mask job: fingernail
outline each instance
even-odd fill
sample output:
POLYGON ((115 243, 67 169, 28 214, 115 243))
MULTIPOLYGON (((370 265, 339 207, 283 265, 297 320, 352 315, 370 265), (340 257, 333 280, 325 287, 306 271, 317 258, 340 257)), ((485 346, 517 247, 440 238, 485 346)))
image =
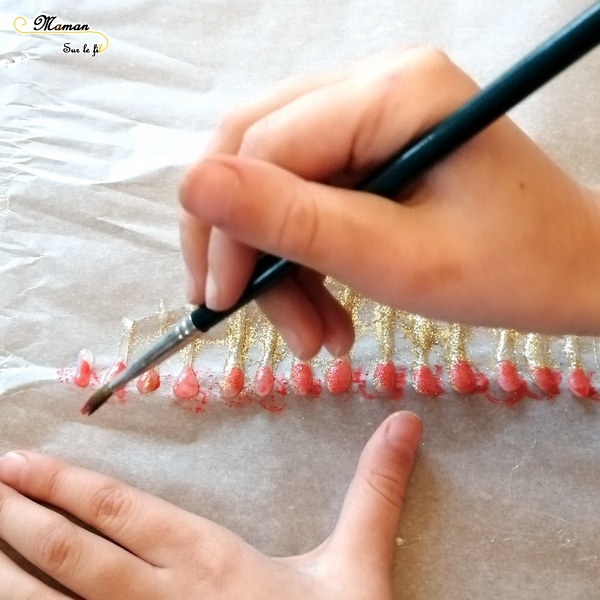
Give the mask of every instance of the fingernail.
POLYGON ((279 330, 280 334, 291 352, 298 360, 305 361, 313 358, 306 351, 301 339, 294 330, 280 327, 279 330))
POLYGON ((197 303, 198 295, 198 288, 195 281, 190 272, 186 268, 185 275, 185 292, 188 302, 193 303, 197 303))
POLYGON ((219 290, 216 282, 213 276, 211 271, 209 270, 207 276, 205 292, 205 302, 207 307, 213 309, 218 308, 219 290))
POLYGON ((5 483, 12 486, 16 485, 19 483, 23 469, 28 459, 22 454, 14 451, 6 454, 0 458, 0 479, 5 483))
POLYGON ((324 346, 331 356, 336 359, 345 354, 341 341, 337 337, 333 336, 325 340, 324 346))
POLYGON ((414 413, 407 411, 401 411, 391 415, 386 433, 387 440, 394 446, 401 446, 405 448, 407 443, 416 446, 421 435, 423 424, 420 418, 414 413))

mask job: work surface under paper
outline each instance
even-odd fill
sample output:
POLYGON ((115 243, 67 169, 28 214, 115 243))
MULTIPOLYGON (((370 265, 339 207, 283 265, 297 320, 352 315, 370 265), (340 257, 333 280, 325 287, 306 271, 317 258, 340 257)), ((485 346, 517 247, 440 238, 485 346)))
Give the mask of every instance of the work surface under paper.
MULTIPOLYGON (((96 56, 63 53, 63 36, 17 34, 12 23, 21 14, 30 22, 41 12, 34 2, 3 2, 0 10, 0 451, 34 448, 114 476, 230 528, 269 555, 301 554, 319 544, 332 530, 363 445, 380 422, 397 408, 413 409, 425 422, 425 432, 398 533, 402 541, 396 556, 395 587, 397 599, 530 598, 598 598, 600 555, 600 405, 590 400, 576 400, 566 391, 551 401, 524 400, 512 408, 492 404, 482 396, 423 398, 408 386, 401 401, 366 400, 358 394, 331 397, 324 393, 317 402, 290 397, 279 415, 252 406, 239 411, 215 402, 199 413, 182 410, 161 390, 143 400, 105 407, 91 418, 80 417, 79 408, 90 392, 58 381, 57 370, 72 367, 80 347, 92 348, 98 365, 110 366, 116 357, 124 317, 137 318, 155 312, 161 298, 172 308, 183 304, 182 261, 178 244, 176 186, 184 168, 199 156, 219 115, 285 76, 336 65, 399 43, 420 42, 443 48, 483 85, 588 5, 586 1, 478 2, 410 1, 255 2, 111 2, 49 4, 43 10, 61 22, 86 23, 109 38, 109 49, 96 56)), ((596 51, 512 113, 515 120, 567 170, 585 183, 600 183, 600 55, 596 51)), ((219 373, 223 368, 222 354, 205 352, 201 368, 219 373)), ((475 359, 493 361, 492 348, 479 347, 475 359)), ((590 260, 596 260, 598 248, 590 248, 590 260)))

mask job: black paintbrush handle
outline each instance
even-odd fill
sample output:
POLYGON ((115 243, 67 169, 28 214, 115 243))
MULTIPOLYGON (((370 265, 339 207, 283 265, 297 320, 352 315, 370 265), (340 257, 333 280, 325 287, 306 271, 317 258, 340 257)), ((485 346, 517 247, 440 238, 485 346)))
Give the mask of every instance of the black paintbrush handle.
MULTIPOLYGON (((576 18, 441 122, 402 149, 358 185, 356 189, 385 197, 392 198, 411 181, 462 145, 600 43, 600 1, 576 18)), ((297 267, 295 263, 270 255, 263 255, 257 262, 249 283, 238 302, 228 310, 215 312, 203 305, 192 312, 191 319, 197 329, 205 332, 240 308, 256 298, 297 267)))

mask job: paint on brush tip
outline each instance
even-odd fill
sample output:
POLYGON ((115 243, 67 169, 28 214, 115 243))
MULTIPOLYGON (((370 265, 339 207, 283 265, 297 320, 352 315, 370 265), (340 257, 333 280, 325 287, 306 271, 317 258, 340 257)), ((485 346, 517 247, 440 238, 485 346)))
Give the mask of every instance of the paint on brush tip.
POLYGON ((91 415, 107 401, 112 395, 108 385, 103 385, 99 390, 94 393, 81 409, 80 411, 82 415, 91 415))

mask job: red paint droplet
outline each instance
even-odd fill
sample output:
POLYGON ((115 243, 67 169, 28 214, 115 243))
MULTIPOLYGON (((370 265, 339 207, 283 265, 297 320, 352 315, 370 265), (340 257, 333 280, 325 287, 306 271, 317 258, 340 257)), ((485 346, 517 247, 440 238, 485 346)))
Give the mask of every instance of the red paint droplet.
POLYGON ((482 373, 476 373, 475 376, 476 385, 474 391, 477 393, 486 393, 489 388, 489 381, 487 377, 482 373))
POLYGON ((263 366, 258 369, 254 378, 254 386, 256 394, 262 397, 266 396, 273 390, 274 382, 274 376, 271 368, 267 366, 263 366))
POLYGON ((89 385, 92 367, 85 359, 78 359, 77 369, 74 377, 73 378, 73 382, 80 387, 86 387, 89 385))
POLYGON ((143 394, 147 394, 152 392, 156 390, 160 385, 160 377, 158 371, 155 369, 150 369, 138 378, 136 386, 139 392, 143 394))
POLYGON ((287 396, 288 391, 288 387, 287 382, 284 377, 276 377, 274 384, 274 391, 279 394, 283 396, 287 396))
POLYGON ((278 401, 272 396, 267 396, 269 397, 264 397, 260 399, 259 403, 261 407, 268 411, 272 413, 277 414, 281 413, 284 409, 284 405, 282 401, 278 401))
POLYGON ((584 398, 590 396, 591 388, 591 383, 590 379, 581 368, 575 368, 569 374, 568 380, 567 382, 569 390, 577 397, 584 398))
POLYGON ((516 391, 524 385, 524 380, 519 375, 515 365, 511 360, 501 360, 498 365, 498 372, 497 377, 500 388, 504 391, 510 393, 516 391))
POLYGON ((322 392, 322 384, 320 379, 314 379, 312 385, 311 392, 310 390, 310 395, 313 400, 317 400, 318 399, 322 392))
POLYGON ((326 386, 330 393, 337 394, 348 390, 352 384, 353 372, 349 360, 344 357, 335 360, 333 364, 329 368, 326 373, 325 380, 326 386))
POLYGON ((560 373, 555 373, 548 367, 541 367, 532 369, 532 375, 535 385, 545 393, 551 396, 556 396, 559 392, 558 386, 561 380, 560 373))
MULTIPOLYGON (((106 377, 107 381, 115 378, 119 373, 123 371, 126 367, 125 363, 121 361, 117 361, 108 373, 106 377)), ((120 400, 124 400, 125 394, 125 389, 121 389, 116 391, 114 395, 120 400)))
POLYGON ((443 390, 429 367, 425 365, 414 367, 412 376, 413 384, 417 392, 424 395, 435 396, 439 395, 443 390))
POLYGON ((471 366, 468 361, 461 360, 452 366, 449 376, 452 387, 459 393, 472 393, 476 387, 476 381, 474 373, 471 366))
POLYGON ((383 392, 390 394, 394 392, 396 388, 396 374, 394 362, 389 360, 385 362, 377 364, 374 375, 374 385, 377 390, 383 392))
POLYGON ((199 390, 199 386, 196 374, 193 368, 189 365, 185 365, 183 369, 178 376, 173 387, 173 392, 176 397, 182 399, 187 399, 192 398, 198 394, 199 390))
POLYGON ((224 374, 219 383, 221 394, 224 398, 231 398, 239 395, 242 390, 244 382, 244 373, 239 367, 235 366, 224 374))
POLYGON ((307 395, 311 392, 313 384, 313 376, 311 367, 305 363, 297 363, 293 365, 291 372, 291 379, 292 387, 295 393, 302 396, 307 395))

